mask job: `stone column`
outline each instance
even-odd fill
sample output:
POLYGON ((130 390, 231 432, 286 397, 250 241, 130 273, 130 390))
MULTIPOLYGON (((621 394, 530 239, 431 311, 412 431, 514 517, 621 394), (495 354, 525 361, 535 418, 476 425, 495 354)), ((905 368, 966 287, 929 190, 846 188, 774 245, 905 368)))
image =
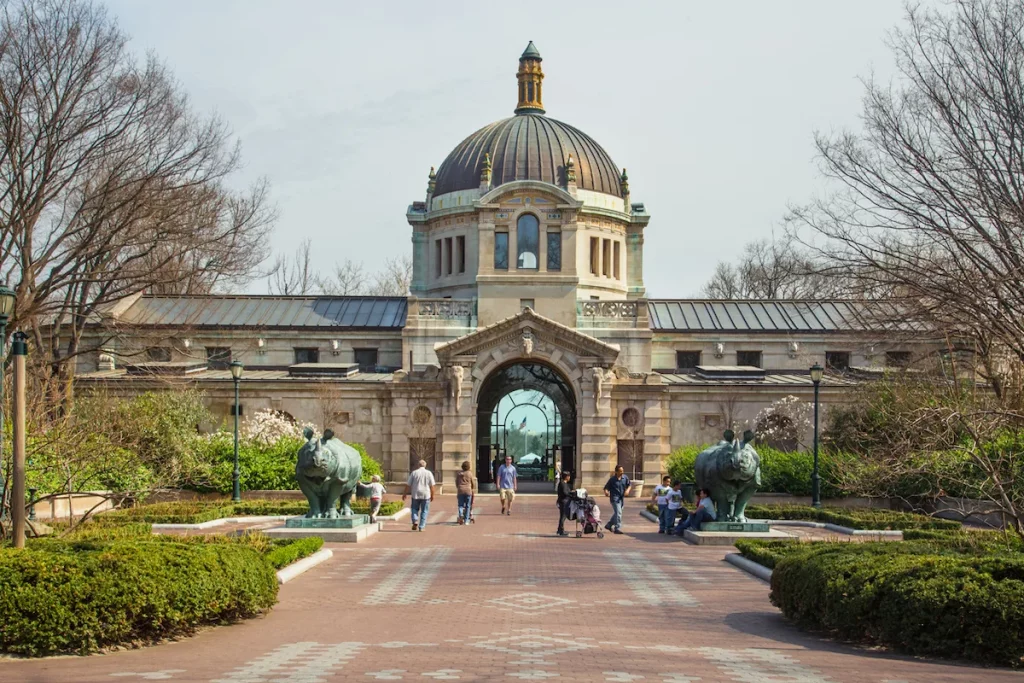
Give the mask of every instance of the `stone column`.
POLYGON ((426 231, 414 230, 412 235, 413 251, 413 270, 412 279, 410 285, 410 292, 414 295, 421 295, 426 291, 427 285, 428 257, 428 246, 429 240, 426 231))
POLYGON ((580 484, 592 490, 603 486, 614 467, 616 455, 616 424, 611 408, 611 380, 607 373, 602 383, 601 398, 597 400, 596 393, 597 386, 593 379, 593 367, 582 368, 581 379, 581 394, 583 400, 579 416, 581 431, 579 447, 580 455, 580 484))
POLYGON ((630 228, 626 237, 626 251, 627 291, 629 297, 642 297, 645 292, 643 280, 643 253, 644 237, 642 231, 634 231, 630 228))

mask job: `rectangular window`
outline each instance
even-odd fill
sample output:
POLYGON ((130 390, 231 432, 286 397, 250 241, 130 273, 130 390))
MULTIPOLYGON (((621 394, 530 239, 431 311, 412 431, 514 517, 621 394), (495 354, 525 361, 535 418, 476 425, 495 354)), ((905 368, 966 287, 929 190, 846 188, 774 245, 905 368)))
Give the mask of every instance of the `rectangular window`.
POLYGON ((620 243, 617 241, 615 241, 613 247, 613 257, 614 279, 621 279, 620 274, 620 243))
POLYGON ((435 239, 435 277, 441 277, 442 273, 442 244, 440 239, 435 239))
POLYGON ((693 369, 700 365, 701 359, 701 351, 676 351, 676 369, 693 369))
POLYGON ((520 306, 521 310, 525 310, 527 308, 533 309, 534 311, 536 310, 535 305, 535 299, 520 299, 520 306))
POLYGON ((207 363, 207 368, 215 370, 228 370, 232 359, 231 349, 227 347, 206 347, 207 363))
POLYGON ((294 359, 295 364, 312 363, 319 363, 319 348, 294 348, 294 359))
POLYGON ((826 351, 825 356, 825 365, 827 369, 838 371, 845 371, 849 369, 850 365, 850 353, 843 351, 826 351))
POLYGON ((171 359, 171 349, 168 347, 150 347, 146 349, 147 355, 147 360, 151 362, 169 362, 171 359))
POLYGON ((911 360, 911 353, 907 351, 886 351, 886 365, 890 367, 909 367, 911 360))
POLYGON ((365 372, 371 372, 375 371, 378 361, 378 349, 374 348, 358 348, 354 350, 354 360, 359 366, 360 371, 365 372))
POLYGON ((465 236, 457 236, 456 239, 457 262, 458 266, 457 273, 465 273, 466 269, 466 249, 465 236))
POLYGON ((509 237, 507 232, 495 232, 494 260, 494 268, 500 270, 508 270, 508 265, 509 237))
POLYGON ((445 245, 445 273, 450 276, 453 272, 453 239, 450 237, 444 239, 445 245))
POLYGON ((602 252, 602 274, 607 277, 611 277, 611 240, 607 239, 602 240, 603 245, 602 252))
POLYGON ((596 237, 591 237, 590 242, 590 270, 593 275, 600 275, 600 239, 596 237))
POLYGON ((755 367, 760 368, 762 367, 762 351, 737 351, 737 366, 755 367))
POLYGON ((547 269, 550 271, 561 271, 561 235, 560 231, 547 231, 547 269))

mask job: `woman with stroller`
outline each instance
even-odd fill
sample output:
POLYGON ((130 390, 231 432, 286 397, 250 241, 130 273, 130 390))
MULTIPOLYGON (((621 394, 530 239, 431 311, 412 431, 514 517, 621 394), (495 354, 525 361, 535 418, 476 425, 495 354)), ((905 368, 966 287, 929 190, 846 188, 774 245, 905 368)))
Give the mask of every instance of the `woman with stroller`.
POLYGON ((570 485, 571 473, 567 471, 561 471, 561 480, 557 487, 557 504, 560 516, 557 533, 558 536, 568 536, 569 534, 565 531, 564 526, 566 520, 569 516, 570 495, 572 490, 570 485))
POLYGON ((702 523, 706 521, 715 521, 716 515, 714 505, 711 499, 711 492, 706 488, 698 490, 698 501, 695 510, 687 517, 677 525, 674 533, 681 536, 686 529, 699 530, 702 523))

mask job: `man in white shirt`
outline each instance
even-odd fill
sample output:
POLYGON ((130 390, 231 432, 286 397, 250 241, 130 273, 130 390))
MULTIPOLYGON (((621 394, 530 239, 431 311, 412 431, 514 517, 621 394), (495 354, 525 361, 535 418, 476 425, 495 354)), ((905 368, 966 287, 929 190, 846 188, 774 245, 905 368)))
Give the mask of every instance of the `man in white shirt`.
POLYGON ((433 474, 426 467, 425 460, 420 460, 418 469, 411 472, 407 480, 408 488, 407 493, 402 496, 403 503, 407 497, 411 495, 412 531, 423 531, 427 523, 430 502, 433 501, 435 481, 433 474))

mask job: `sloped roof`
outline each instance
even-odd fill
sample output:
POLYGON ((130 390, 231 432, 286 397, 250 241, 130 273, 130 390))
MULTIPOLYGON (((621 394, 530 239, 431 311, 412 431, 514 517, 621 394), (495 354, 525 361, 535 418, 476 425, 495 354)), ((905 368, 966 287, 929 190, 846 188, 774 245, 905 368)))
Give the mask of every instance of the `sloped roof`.
POLYGON ((779 332, 804 332, 919 331, 926 330, 927 326, 901 317, 895 306, 883 302, 844 300, 712 300, 692 299, 674 300, 652 299, 647 302, 651 329, 656 331, 779 332))
POLYGON ((402 329, 405 325, 407 313, 407 299, 402 297, 334 296, 270 296, 210 295, 206 296, 142 296, 116 319, 121 323, 134 326, 282 328, 402 329))

